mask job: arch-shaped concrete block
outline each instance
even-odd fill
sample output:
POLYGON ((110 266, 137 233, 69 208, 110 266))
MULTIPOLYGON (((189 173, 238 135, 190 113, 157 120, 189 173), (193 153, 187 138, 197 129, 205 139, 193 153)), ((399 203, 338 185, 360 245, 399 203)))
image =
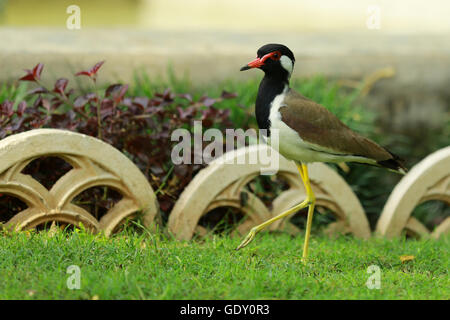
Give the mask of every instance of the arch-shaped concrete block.
MULTIPOLYGON (((431 154, 411 169, 396 186, 390 196, 377 223, 376 232, 379 234, 390 238, 400 236, 402 231, 406 229, 418 235, 422 235, 431 233, 418 220, 410 216, 416 206, 426 201, 433 200, 440 200, 450 205, 450 147, 446 147, 431 154)), ((430 236, 437 237, 450 231, 450 218, 446 218, 436 229, 430 236)))
POLYGON ((150 225, 159 213, 156 197, 148 181, 132 161, 115 148, 95 138, 81 134, 63 130, 49 129, 38 129, 10 136, 0 141, 0 192, 10 194, 19 198, 27 204, 29 208, 14 216, 7 224, 19 229, 31 228, 46 221, 62 221, 73 224, 81 222, 91 229, 104 231, 107 235, 111 234, 123 220, 139 211, 143 213, 144 224, 150 225), (87 211, 71 203, 74 197, 85 190, 95 186, 108 186, 118 191, 123 195, 123 199, 112 208, 98 221, 87 211), (49 191, 30 176, 21 173, 28 163, 41 156, 51 156, 60 157, 70 164, 73 168, 56 182, 49 191))
MULTIPOLYGON (((229 205, 240 206, 240 195, 244 190, 245 185, 260 173, 265 168, 261 163, 251 164, 226 164, 224 157, 233 161, 237 159, 256 159, 260 151, 267 153, 268 145, 255 145, 229 152, 213 162, 207 167, 198 173, 181 195, 170 215, 168 225, 169 229, 178 239, 189 240, 194 234, 200 218, 210 210, 211 206, 229 205)), ((370 228, 363 209, 358 199, 343 178, 327 165, 319 163, 309 165, 311 183, 316 196, 318 205, 324 205, 333 210, 341 224, 357 237, 366 238, 370 237, 370 228)), ((304 199, 304 188, 295 164, 278 154, 279 158, 279 170, 277 174, 288 182, 290 189, 282 193, 273 203, 273 212, 266 208, 257 197, 251 197, 252 201, 240 209, 250 218, 251 222, 245 222, 245 226, 241 226, 239 231, 242 235, 258 223, 262 222, 288 208, 304 199)), ((271 229, 281 228, 287 221, 280 221, 276 224, 272 224, 271 229)))

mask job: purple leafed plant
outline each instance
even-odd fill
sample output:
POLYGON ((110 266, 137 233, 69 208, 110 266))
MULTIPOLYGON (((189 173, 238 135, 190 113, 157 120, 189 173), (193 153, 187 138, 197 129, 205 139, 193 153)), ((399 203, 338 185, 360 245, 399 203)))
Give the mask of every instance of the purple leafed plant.
MULTIPOLYGON (((166 213, 170 211, 179 195, 202 165, 191 165, 185 164, 174 166, 171 161, 171 151, 174 144, 171 140, 172 131, 179 128, 192 128, 194 120, 202 120, 204 129, 210 125, 223 130, 227 127, 233 127, 229 121, 229 110, 218 109, 213 106, 222 100, 236 98, 235 94, 224 92, 219 98, 201 97, 195 101, 190 93, 176 94, 168 89, 161 93, 156 93, 150 97, 134 97, 127 95, 128 85, 120 84, 113 84, 104 89, 99 89, 96 82, 98 73, 105 61, 98 63, 88 70, 76 73, 76 75, 88 76, 94 84, 91 92, 80 93, 68 88, 69 80, 65 78, 58 79, 52 89, 45 86, 41 80, 43 64, 38 64, 31 70, 26 70, 26 75, 19 80, 34 82, 37 86, 29 91, 25 101, 21 101, 14 109, 12 101, 3 101, 0 105, 0 139, 10 135, 38 128, 53 128, 70 130, 99 138, 127 155, 141 170, 148 179, 154 190, 158 190, 157 194, 161 210, 166 213)), ((44 175, 51 179, 61 174, 50 165, 42 166, 34 165, 29 174, 47 169, 44 175)), ((88 193, 83 201, 90 201, 93 196, 88 193)), ((0 210, 2 207, 2 197, 0 197, 0 210)))

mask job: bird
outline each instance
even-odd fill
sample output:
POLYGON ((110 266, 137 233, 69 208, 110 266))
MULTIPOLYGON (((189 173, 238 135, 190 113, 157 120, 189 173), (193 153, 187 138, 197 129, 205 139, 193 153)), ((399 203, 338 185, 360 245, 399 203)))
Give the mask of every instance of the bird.
POLYGON ((277 220, 284 218, 301 209, 308 207, 308 213, 303 248, 302 261, 306 262, 308 258, 308 251, 311 228, 315 204, 315 197, 311 187, 308 172, 308 164, 316 162, 328 162, 333 163, 354 162, 381 167, 404 175, 407 170, 401 158, 369 139, 352 130, 328 109, 290 88, 290 79, 294 69, 295 59, 293 52, 286 45, 270 43, 263 46, 257 50, 257 57, 239 70, 243 71, 256 68, 264 71, 264 76, 260 83, 255 104, 255 115, 259 129, 265 129, 266 143, 271 144, 271 133, 278 132, 277 151, 286 158, 295 162, 306 191, 306 199, 288 210, 279 214, 263 223, 252 228, 249 233, 235 250, 238 250, 246 246, 254 239, 256 234, 277 220))

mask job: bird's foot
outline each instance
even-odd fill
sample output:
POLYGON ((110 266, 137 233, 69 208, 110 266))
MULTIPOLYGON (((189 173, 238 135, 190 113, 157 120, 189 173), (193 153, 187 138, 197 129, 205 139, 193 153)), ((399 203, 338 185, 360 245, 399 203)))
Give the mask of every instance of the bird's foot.
POLYGON ((241 249, 242 248, 246 246, 253 240, 255 236, 258 231, 256 228, 252 228, 248 235, 246 237, 236 249, 236 251, 241 249))

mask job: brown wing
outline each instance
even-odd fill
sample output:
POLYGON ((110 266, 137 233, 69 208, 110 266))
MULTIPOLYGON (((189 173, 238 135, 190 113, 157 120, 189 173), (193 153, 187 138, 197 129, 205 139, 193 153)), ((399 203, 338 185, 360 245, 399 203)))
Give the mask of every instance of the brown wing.
POLYGON ((285 97, 284 104, 279 110, 283 122, 296 131, 305 142, 312 144, 311 149, 327 149, 333 153, 360 156, 381 162, 396 158, 395 156, 379 145, 353 131, 339 120, 335 115, 322 106, 294 91, 290 90, 285 97))

